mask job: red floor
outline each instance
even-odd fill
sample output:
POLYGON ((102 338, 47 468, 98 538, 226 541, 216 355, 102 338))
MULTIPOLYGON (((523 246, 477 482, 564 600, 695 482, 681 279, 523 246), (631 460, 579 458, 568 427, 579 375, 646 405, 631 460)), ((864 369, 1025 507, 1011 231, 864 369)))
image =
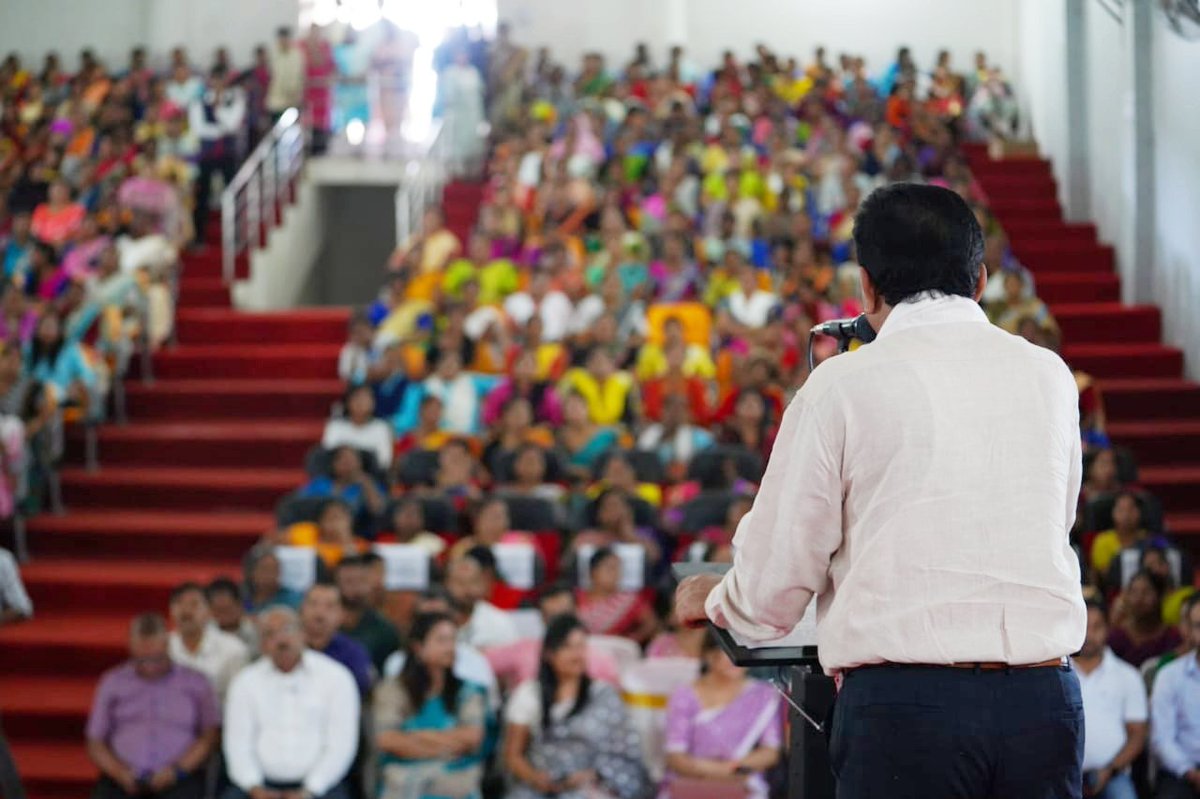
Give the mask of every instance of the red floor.
POLYGON ((1164 502, 1169 531, 1194 550, 1200 545, 1200 385, 1184 379, 1182 351, 1161 342, 1161 314, 1156 306, 1121 306, 1112 248, 1099 243, 1094 226, 1064 223, 1049 162, 1042 159, 991 161, 983 148, 973 147, 967 153, 974 172, 1008 234, 1015 254, 1034 274, 1039 295, 1048 303, 1063 329, 1063 355, 1070 364, 1098 378, 1107 411, 1109 433, 1115 443, 1132 449, 1140 465, 1141 484, 1164 502))

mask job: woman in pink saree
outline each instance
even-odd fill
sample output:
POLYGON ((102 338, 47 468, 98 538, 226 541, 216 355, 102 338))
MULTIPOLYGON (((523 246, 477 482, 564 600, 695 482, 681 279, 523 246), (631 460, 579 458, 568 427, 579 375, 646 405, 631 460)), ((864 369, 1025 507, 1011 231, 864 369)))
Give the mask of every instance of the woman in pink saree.
POLYGON ((710 631, 703 642, 701 657, 701 675, 695 683, 678 689, 668 701, 666 727, 666 775, 658 799, 683 799, 695 793, 700 783, 726 783, 730 788, 729 795, 758 799, 766 799, 769 791, 763 774, 779 761, 782 742, 782 714, 780 697, 771 685, 749 678, 744 670, 734 665, 719 647, 715 635, 710 631))
POLYGON ((312 26, 304 45, 305 67, 305 78, 304 101, 308 111, 311 128, 314 134, 314 146, 323 145, 331 125, 333 89, 337 70, 331 46, 317 27, 312 26))

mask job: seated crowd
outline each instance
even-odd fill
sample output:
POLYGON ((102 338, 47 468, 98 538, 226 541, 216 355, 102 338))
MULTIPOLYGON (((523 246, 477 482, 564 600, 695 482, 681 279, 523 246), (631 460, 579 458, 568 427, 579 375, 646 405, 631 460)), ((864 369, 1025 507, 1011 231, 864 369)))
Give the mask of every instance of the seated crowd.
MULTIPOLYGON (((573 82, 545 51, 528 61, 502 28, 487 70, 521 82, 493 98, 490 158, 478 224, 464 243, 449 230, 441 208, 428 209, 422 229, 394 252, 381 296, 354 318, 337 366, 347 394, 306 463, 310 476, 278 509, 279 523, 247 557, 244 581, 178 586, 169 605, 174 630, 154 613, 133 621, 129 662, 103 677, 88 728, 89 748, 103 775, 97 795, 295 799, 299 797, 603 797, 768 796, 781 774, 786 715, 777 693, 728 661, 705 630, 677 629, 671 624, 669 563, 682 559, 729 561, 733 534, 752 501, 787 401, 809 372, 805 346, 814 323, 860 313, 851 231, 857 203, 876 187, 894 181, 933 181, 957 191, 974 206, 988 236, 986 311, 995 323, 1045 346, 1058 346, 1058 329, 956 148, 962 138, 1010 129, 1011 94, 982 55, 970 75, 956 75, 945 53, 930 73, 919 72, 906 48, 877 80, 850 54, 828 64, 822 49, 807 67, 762 48, 744 65, 729 54, 711 73, 695 74, 678 48, 656 68, 645 51, 616 72, 590 54, 573 82)), ((1155 507, 1105 437, 1102 403, 1087 375, 1080 375, 1081 432, 1088 458, 1077 538, 1092 602, 1088 643, 1078 657, 1089 723, 1085 767, 1094 789, 1116 798, 1150 740, 1159 796, 1195 796, 1200 787, 1200 609, 1187 563, 1150 517, 1155 507)), ((835 355, 828 341, 815 342, 816 361, 835 355)))

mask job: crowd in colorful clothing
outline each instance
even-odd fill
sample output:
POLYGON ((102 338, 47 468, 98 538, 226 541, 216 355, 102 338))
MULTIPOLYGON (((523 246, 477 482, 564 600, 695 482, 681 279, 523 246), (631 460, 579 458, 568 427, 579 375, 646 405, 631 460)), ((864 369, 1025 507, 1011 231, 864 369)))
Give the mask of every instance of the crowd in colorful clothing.
MULTIPOLYGON (((421 229, 395 249, 380 296, 355 316, 337 366, 347 394, 306 463, 311 478, 280 503, 278 526, 247 556, 244 581, 179 586, 169 606, 174 632, 155 614, 137 618, 131 631, 131 661, 102 680, 87 734, 104 796, 340 797, 374 795, 395 799, 495 796, 583 799, 694 795, 769 796, 782 775, 785 717, 777 693, 728 661, 709 633, 671 624, 669 563, 680 559, 729 561, 733 533, 752 502, 785 405, 807 376, 812 325, 860 313, 852 220, 863 197, 896 180, 937 183, 960 193, 975 209, 987 236, 985 308, 995 323, 1046 346, 1057 347, 1059 332, 957 149, 963 139, 1009 135, 1014 128, 1012 91, 983 55, 962 75, 944 52, 927 72, 902 48, 893 64, 873 73, 853 54, 803 64, 762 47, 745 63, 729 52, 712 72, 697 72, 678 47, 657 65, 644 47, 618 69, 589 54, 573 80, 545 49, 530 57, 502 28, 484 66, 491 129, 479 220, 465 242, 449 230, 442 208, 428 208, 421 229), (173 704, 173 735, 157 737, 146 695, 151 685, 173 704)), ((1087 375, 1080 375, 1081 431, 1089 459, 1077 537, 1091 592, 1114 603, 1085 658, 1085 669, 1129 661, 1154 682, 1151 744, 1166 784, 1186 784, 1199 757, 1200 603, 1192 594, 1190 565, 1154 525, 1153 504, 1105 436, 1102 401, 1087 375)), ((1148 718, 1132 701, 1118 708, 1117 732, 1084 758, 1097 779, 1130 750, 1121 730, 1148 718)), ((49 231, 70 228, 71 185, 60 185, 49 231)), ((836 354, 832 341, 812 342, 816 363, 836 354)))

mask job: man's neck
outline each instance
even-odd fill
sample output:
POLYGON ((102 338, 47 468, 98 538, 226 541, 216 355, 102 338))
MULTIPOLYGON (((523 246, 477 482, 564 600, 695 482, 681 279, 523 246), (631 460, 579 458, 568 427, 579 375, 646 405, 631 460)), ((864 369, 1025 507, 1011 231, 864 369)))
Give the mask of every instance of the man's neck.
POLYGON ((1102 662, 1104 654, 1103 650, 1101 650, 1092 655, 1085 655, 1081 654, 1076 656, 1072 659, 1077 669, 1085 674, 1089 674, 1099 667, 1102 662))
POLYGON ((204 626, 189 630, 180 630, 180 636, 185 648, 190 652, 196 652, 200 647, 204 637, 205 630, 204 626))
POLYGON ((308 647, 319 652, 324 652, 338 633, 335 631, 327 636, 320 637, 312 636, 306 636, 305 642, 308 647))
POLYGON ((343 620, 342 629, 351 629, 357 627, 361 622, 367 611, 367 607, 364 603, 363 605, 353 606, 343 605, 343 620))

